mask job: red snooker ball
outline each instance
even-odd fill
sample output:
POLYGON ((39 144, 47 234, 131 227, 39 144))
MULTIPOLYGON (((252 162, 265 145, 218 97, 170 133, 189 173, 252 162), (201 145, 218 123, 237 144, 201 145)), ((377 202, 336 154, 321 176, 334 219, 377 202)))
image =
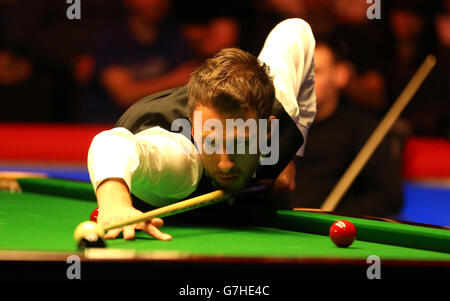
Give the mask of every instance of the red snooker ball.
POLYGON ((356 238, 357 233, 356 229, 352 223, 348 221, 344 220, 339 220, 332 224, 330 228, 329 235, 334 244, 340 247, 348 247, 353 243, 356 238))
POLYGON ((97 222, 97 218, 99 213, 99 209, 97 208, 93 210, 90 216, 90 221, 97 222))

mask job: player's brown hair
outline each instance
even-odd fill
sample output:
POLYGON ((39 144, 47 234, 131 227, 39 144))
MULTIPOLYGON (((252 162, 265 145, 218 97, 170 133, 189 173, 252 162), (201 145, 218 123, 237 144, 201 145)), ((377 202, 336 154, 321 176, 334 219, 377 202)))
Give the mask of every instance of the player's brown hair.
POLYGON ((217 53, 216 55, 208 59, 197 69, 192 73, 188 85, 188 114, 192 118, 194 110, 198 105, 202 105, 214 108, 223 113, 228 114, 236 112, 256 112, 258 118, 267 118, 270 114, 275 96, 275 91, 272 78, 269 74, 269 67, 254 56, 249 53, 237 48, 226 48, 217 53))

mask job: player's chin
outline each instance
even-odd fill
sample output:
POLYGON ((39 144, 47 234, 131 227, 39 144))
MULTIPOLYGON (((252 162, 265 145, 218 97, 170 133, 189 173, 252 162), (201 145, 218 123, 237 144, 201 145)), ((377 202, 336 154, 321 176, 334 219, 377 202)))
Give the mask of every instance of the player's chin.
POLYGON ((224 183, 219 181, 219 184, 222 189, 228 192, 238 192, 246 188, 246 184, 248 182, 243 180, 243 179, 239 179, 232 183, 224 183))

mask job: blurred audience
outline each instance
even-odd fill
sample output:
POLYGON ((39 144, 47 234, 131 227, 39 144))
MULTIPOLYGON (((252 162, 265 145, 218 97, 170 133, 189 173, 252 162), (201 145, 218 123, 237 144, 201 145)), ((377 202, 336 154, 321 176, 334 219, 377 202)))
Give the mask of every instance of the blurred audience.
POLYGON ((273 28, 273 27, 284 19, 296 17, 304 18, 306 15, 306 6, 304 0, 249 0, 246 5, 242 6, 238 11, 240 11, 239 18, 240 24, 242 25, 241 38, 239 45, 240 47, 256 56, 259 55, 267 36, 273 28))
POLYGON ((385 33, 383 26, 383 21, 375 19, 371 20, 367 18, 366 12, 369 6, 366 1, 354 0, 340 0, 334 2, 335 20, 336 24, 332 32, 335 37, 344 41, 347 45, 352 64, 350 80, 344 92, 349 100, 361 107, 373 112, 377 113, 384 110, 386 106, 386 83, 383 77, 383 71, 385 55, 384 50, 385 33))
MULTIPOLYGON (((431 18, 431 13, 425 16, 424 12, 430 9, 429 4, 418 1, 396 1, 392 7, 389 15, 390 35, 389 54, 385 70, 385 78, 389 82, 388 91, 389 106, 397 98, 428 54, 436 54, 436 45, 435 32, 431 18)), ((394 128, 405 135, 438 135, 441 131, 443 115, 442 105, 445 99, 440 87, 442 79, 439 69, 443 62, 440 57, 438 64, 434 69, 408 105, 394 128)))
POLYGON ((2 110, 0 110, 0 120, 5 121, 24 121, 31 122, 56 121, 56 116, 54 99, 52 94, 55 89, 54 79, 50 73, 41 65, 35 60, 21 51, 7 47, 0 47, 0 96, 2 100, 2 110))
MULTIPOLYGON (((0 84, 0 94, 7 103, 1 112, 2 120, 19 121, 64 122, 77 121, 77 102, 81 87, 77 83, 74 67, 78 55, 89 52, 91 43, 98 32, 103 26, 121 14, 121 9, 117 5, 117 1, 101 0, 83 2, 82 9, 82 21, 67 20, 66 11, 68 5, 65 1, 53 0, 40 1, 30 0, 0 0, 0 30, 4 40, 0 47, 9 54, 3 57, 3 63, 8 60, 8 65, 14 70, 9 72, 20 73, 25 63, 29 68, 29 75, 21 81, 13 84, 0 84)), ((85 69, 83 75, 85 79, 90 76, 90 71, 85 69)))
POLYGON ((245 5, 240 4, 237 0, 229 0, 226 5, 218 7, 216 3, 208 0, 187 1, 179 0, 174 2, 174 16, 182 25, 184 37, 187 39, 194 58, 198 63, 211 56, 224 48, 239 46, 240 42, 241 34, 240 18, 245 10, 245 5))
POLYGON ((292 17, 301 17, 309 22, 316 36, 328 35, 343 41, 349 53, 349 79, 341 92, 345 100, 381 117, 398 96, 427 54, 432 53, 437 55, 437 65, 395 125, 395 130, 403 135, 450 136, 450 0, 429 1, 421 0, 402 0, 382 1, 381 19, 368 19, 366 13, 371 3, 359 0, 230 0, 220 6, 208 0, 98 0, 81 2, 81 20, 67 20, 66 13, 69 4, 59 0, 0 0, 0 94, 7 102, 0 116, 4 120, 31 121, 72 121, 113 122, 131 104, 145 95, 186 83, 190 72, 200 62, 223 48, 237 46, 258 56, 268 32, 280 21, 292 17))
POLYGON ((442 129, 437 132, 436 135, 441 135, 442 131, 443 136, 450 139, 450 0, 444 0, 440 9, 435 19, 435 25, 438 39, 437 52, 437 59, 438 63, 436 67, 437 70, 435 79, 439 80, 439 85, 438 85, 440 97, 442 101, 442 105, 439 106, 439 110, 443 112, 442 117, 443 115, 442 129))
POLYGON ((5 50, 0 51, 0 84, 5 85, 13 85, 24 81, 30 77, 32 73, 32 65, 29 60, 13 52, 5 50))
POLYGON ((227 16, 222 16, 218 17, 215 17, 204 22, 200 23, 192 22, 194 23, 186 23, 183 27, 183 31, 184 35, 188 40, 196 60, 200 62, 213 55, 222 49, 237 46, 239 39, 239 24, 234 18, 227 16))
MULTIPOLYGON (((317 39, 315 55, 315 83, 317 102, 317 112, 315 121, 310 128, 304 156, 296 162, 296 187, 291 199, 291 207, 314 208, 320 208, 326 198, 337 183, 372 133, 378 122, 373 116, 361 110, 350 102, 343 102, 343 91, 351 77, 351 70, 340 45, 333 39, 317 39)), ((380 145, 336 208, 337 212, 352 214, 359 214, 386 217, 396 214, 402 206, 400 163, 399 158, 391 153, 389 136, 380 145)))
POLYGON ((165 0, 123 0, 128 13, 126 20, 110 28, 100 36, 96 44, 95 53, 95 72, 93 84, 87 95, 82 120, 92 122, 114 122, 134 102, 147 95, 186 84, 195 64, 190 58, 189 47, 181 32, 181 27, 170 19, 171 1, 165 0))

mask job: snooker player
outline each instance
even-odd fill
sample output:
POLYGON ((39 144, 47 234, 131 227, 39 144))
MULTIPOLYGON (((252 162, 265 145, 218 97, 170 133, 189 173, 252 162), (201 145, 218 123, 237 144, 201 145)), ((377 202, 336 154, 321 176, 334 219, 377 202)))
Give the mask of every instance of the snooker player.
MULTIPOLYGON (((193 195, 221 188, 228 191, 237 192, 256 181, 270 180, 274 189, 292 188, 295 172, 292 160, 297 155, 302 155, 308 130, 315 116, 314 67, 313 61, 315 42, 309 25, 301 19, 288 19, 277 25, 268 36, 258 59, 245 51, 234 48, 224 49, 203 63, 191 76, 187 86, 157 93, 142 99, 129 108, 117 123, 115 128, 98 134, 93 140, 88 154, 88 169, 97 198, 99 210, 98 223, 104 225, 143 213, 134 206, 132 195, 145 203, 155 207, 165 206, 193 195), (228 120, 258 121, 268 127, 257 127, 255 132, 250 127, 245 127, 243 131, 228 130, 225 125, 228 120), (276 161, 269 164, 262 164, 264 158, 261 154, 261 136, 269 140, 272 147, 265 157, 275 155, 276 161), (174 131, 174 123, 181 120, 193 125, 190 137, 174 131), (243 142, 244 152, 230 152, 228 148, 229 139, 238 149, 243 142), (223 124, 222 131, 207 125, 212 120, 223 124), (256 151, 250 151, 255 140, 259 141, 256 151)), ((134 238, 135 230, 142 230, 160 240, 170 240, 171 236, 159 230, 163 223, 162 219, 154 218, 149 221, 108 231, 104 238, 116 238, 122 231, 124 240, 134 238)), ((229 207, 235 204, 225 203, 229 207)))

